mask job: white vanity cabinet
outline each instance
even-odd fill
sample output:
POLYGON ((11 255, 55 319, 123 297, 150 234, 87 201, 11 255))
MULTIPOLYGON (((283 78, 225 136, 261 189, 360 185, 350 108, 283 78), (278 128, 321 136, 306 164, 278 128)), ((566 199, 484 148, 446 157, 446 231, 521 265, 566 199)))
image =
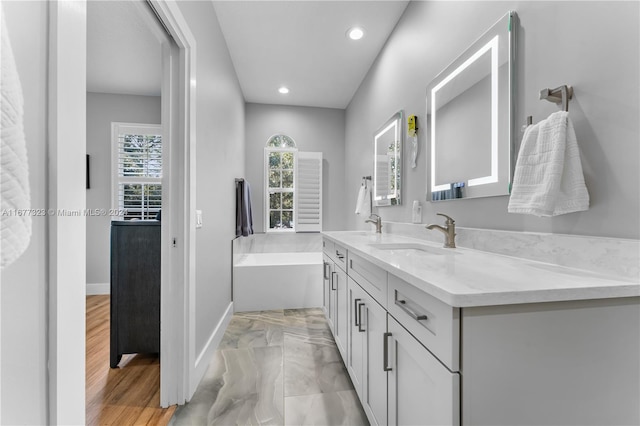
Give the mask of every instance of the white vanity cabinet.
POLYGON ((349 304, 351 312, 348 343, 349 345, 348 356, 345 363, 363 407, 371 424, 380 425, 387 423, 387 373, 384 367, 383 339, 387 330, 387 311, 357 283, 349 277, 349 304))
POLYGON ((335 265, 329 256, 325 253, 323 253, 323 310, 329 326, 332 331, 334 330, 334 318, 335 314, 334 301, 334 295, 332 289, 332 282, 333 272, 335 268, 335 265))
POLYGON ((388 321, 388 332, 385 336, 387 354, 388 384, 388 425, 460 425, 460 375, 450 371, 401 325, 393 317, 389 316, 388 321))
POLYGON ((393 253, 396 246, 416 247, 418 243, 400 236, 379 236, 336 232, 325 238, 326 261, 332 264, 333 287, 334 335, 363 407, 371 424, 410 425, 475 425, 640 424, 640 300, 638 283, 610 279, 584 272, 471 250, 425 254, 408 251, 393 253), (337 289, 347 288, 345 296, 337 289))
POLYGON ((347 250, 343 247, 330 241, 325 239, 323 243, 324 275, 324 307, 325 313, 338 348, 343 358, 346 358, 347 354, 348 308, 347 300, 348 296, 347 289, 347 276, 346 272, 347 256, 347 250))
POLYGON ((425 295, 362 257, 347 251, 328 240, 325 244, 325 271, 331 271, 331 277, 327 282, 330 289, 328 316, 335 339, 361 403, 370 423, 374 425, 399 424, 432 425, 459 425, 460 404, 459 373, 451 371, 444 365, 458 367, 458 358, 453 355, 458 341, 459 311, 425 295), (345 253, 346 273, 342 268, 337 255, 345 253), (397 305, 403 302, 393 317, 389 304, 397 305), (419 317, 426 312, 430 319, 424 321, 419 317), (430 351, 442 357, 447 361, 439 360, 430 351), (411 317, 420 311, 417 318, 411 317), (340 291, 346 287, 345 295, 340 291))

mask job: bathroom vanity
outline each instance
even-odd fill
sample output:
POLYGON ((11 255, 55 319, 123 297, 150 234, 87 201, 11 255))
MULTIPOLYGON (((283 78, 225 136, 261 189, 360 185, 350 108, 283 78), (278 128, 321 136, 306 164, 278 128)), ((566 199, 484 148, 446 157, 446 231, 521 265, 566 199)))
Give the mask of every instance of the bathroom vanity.
POLYGON ((566 424, 640 424, 640 284, 570 268, 463 248, 446 249, 433 243, 392 234, 376 234, 368 232, 325 232, 323 243, 324 271, 324 309, 336 342, 365 411, 371 424, 469 425, 566 424))

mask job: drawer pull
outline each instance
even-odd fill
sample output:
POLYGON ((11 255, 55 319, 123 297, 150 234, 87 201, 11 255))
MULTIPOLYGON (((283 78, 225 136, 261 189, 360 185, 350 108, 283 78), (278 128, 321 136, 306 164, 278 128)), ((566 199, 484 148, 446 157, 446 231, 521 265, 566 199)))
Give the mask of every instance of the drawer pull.
POLYGON ((324 264, 324 268, 323 273, 325 281, 326 280, 330 279, 329 278, 327 270, 328 266, 329 268, 329 263, 327 262, 323 262, 324 264))
POLYGON ((336 255, 340 260, 344 259, 345 256, 342 254, 338 252, 340 251, 336 250, 336 255))
POLYGON ((358 298, 354 300, 354 324, 359 327, 358 316, 358 305, 361 300, 361 299, 358 298))
POLYGON ((383 371, 390 371, 393 369, 392 368, 388 366, 388 337, 392 336, 392 333, 386 332, 383 335, 383 371))
POLYGON ((426 320, 428 319, 427 315, 423 314, 418 314, 412 310, 408 307, 405 300, 395 300, 395 304, 398 306, 416 321, 421 321, 426 320))
POLYGON ((358 325, 358 331, 361 332, 365 332, 365 329, 362 328, 362 310, 361 312, 360 308, 366 305, 364 303, 360 303, 357 308, 358 312, 359 321, 357 325, 358 325))
POLYGON ((334 280, 334 277, 338 275, 337 274, 336 272, 332 272, 331 281, 331 290, 336 290, 338 289, 334 287, 334 282, 338 279, 334 280))

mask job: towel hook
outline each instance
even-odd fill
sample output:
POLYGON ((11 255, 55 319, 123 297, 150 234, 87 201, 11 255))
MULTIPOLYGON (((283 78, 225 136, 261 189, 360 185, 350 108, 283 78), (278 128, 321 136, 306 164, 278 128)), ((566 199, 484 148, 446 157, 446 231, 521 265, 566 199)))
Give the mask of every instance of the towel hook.
POLYGON ((573 90, 572 86, 563 85, 553 89, 546 88, 540 91, 540 100, 544 99, 556 103, 561 103, 563 110, 568 112, 568 108, 569 102, 573 97, 573 90))

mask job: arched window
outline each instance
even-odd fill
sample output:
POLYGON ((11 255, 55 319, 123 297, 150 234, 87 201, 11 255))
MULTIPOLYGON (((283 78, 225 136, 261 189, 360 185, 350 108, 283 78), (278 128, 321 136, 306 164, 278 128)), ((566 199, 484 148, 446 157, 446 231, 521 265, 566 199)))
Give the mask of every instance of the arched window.
POLYGON ((272 148, 289 148, 296 149, 296 145, 294 140, 290 137, 282 134, 277 134, 271 137, 270 137, 265 147, 272 148))
POLYGON ((277 134, 269 138, 265 147, 264 168, 265 172, 264 179, 265 194, 264 201, 264 214, 265 232, 318 232, 322 230, 322 153, 308 152, 299 152, 294 141, 291 137, 281 134, 277 134))
POLYGON ((296 144, 291 137, 281 134, 276 134, 268 139, 265 149, 265 227, 267 231, 295 231, 295 158, 297 153, 296 144))

